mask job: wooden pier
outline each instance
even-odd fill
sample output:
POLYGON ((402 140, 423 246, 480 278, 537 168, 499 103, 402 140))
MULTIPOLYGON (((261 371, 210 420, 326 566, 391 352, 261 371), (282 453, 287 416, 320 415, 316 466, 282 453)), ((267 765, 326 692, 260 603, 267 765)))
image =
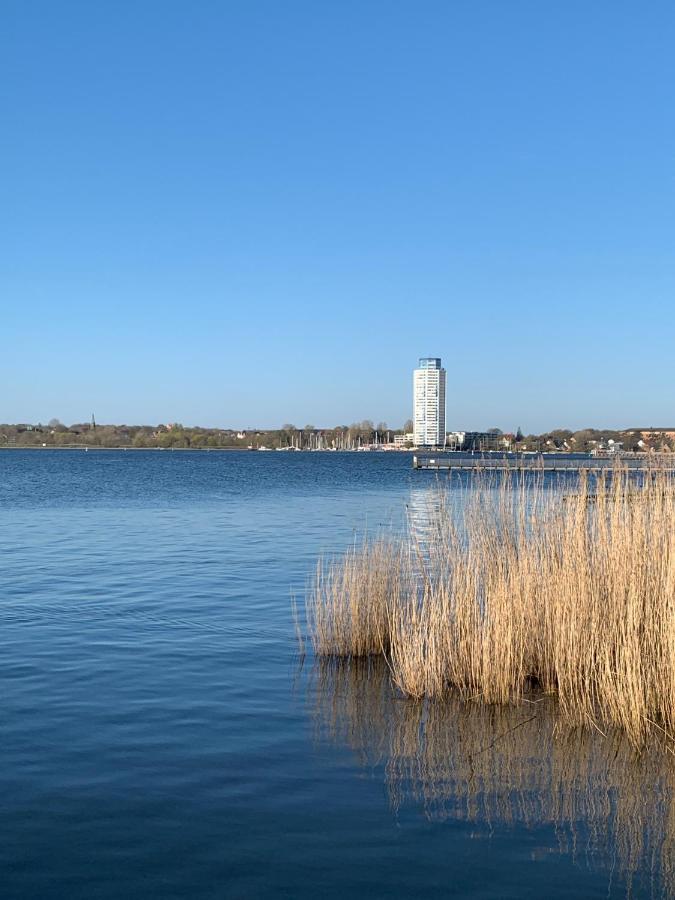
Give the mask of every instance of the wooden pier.
POLYGON ((675 471, 675 454, 657 457, 644 455, 571 458, 567 456, 545 455, 491 456, 485 455, 463 456, 448 453, 428 456, 413 456, 413 468, 419 470, 448 471, 522 471, 545 472, 605 472, 618 468, 631 471, 675 471))

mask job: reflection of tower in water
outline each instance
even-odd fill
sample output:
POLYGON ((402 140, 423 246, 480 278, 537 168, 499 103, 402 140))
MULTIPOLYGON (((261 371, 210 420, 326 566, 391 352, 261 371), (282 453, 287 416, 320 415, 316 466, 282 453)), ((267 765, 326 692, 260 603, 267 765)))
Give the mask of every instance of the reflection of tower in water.
POLYGON ((435 480, 425 484, 418 484, 411 487, 407 507, 407 535, 412 556, 416 563, 415 567, 418 571, 424 568, 429 576, 439 575, 443 564, 443 551, 449 540, 455 539, 465 528, 464 515, 467 499, 467 484, 459 476, 442 481, 435 480))
POLYGON ((428 552, 430 542, 436 526, 442 505, 442 492, 438 490, 436 485, 429 485, 419 486, 415 485, 411 489, 407 507, 409 532, 411 539, 424 553, 428 552))
POLYGON ((379 659, 318 661, 310 683, 317 737, 351 747, 363 767, 382 767, 392 809, 418 806, 431 821, 455 820, 487 825, 553 826, 559 850, 600 871, 618 867, 630 888, 649 885, 648 896, 673 896, 675 891, 675 766, 671 755, 657 749, 637 755, 623 735, 611 732, 604 736, 592 730, 561 731, 552 697, 511 706, 491 706, 450 697, 442 701, 416 701, 400 697, 392 686, 386 663, 379 659))

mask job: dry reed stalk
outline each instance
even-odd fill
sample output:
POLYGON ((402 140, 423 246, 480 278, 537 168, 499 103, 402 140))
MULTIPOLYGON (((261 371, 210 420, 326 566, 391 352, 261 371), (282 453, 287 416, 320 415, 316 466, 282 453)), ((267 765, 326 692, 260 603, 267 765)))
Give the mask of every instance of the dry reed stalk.
POLYGON ((395 543, 380 540, 352 547, 340 560, 319 560, 307 604, 307 618, 313 648, 317 654, 341 657, 358 657, 387 653, 389 649, 388 607, 399 602, 399 595, 405 584, 405 569, 399 562, 400 549, 395 543))
POLYGON ((635 746, 642 746, 651 735, 675 741, 675 490, 671 476, 657 468, 637 479, 618 467, 610 476, 596 479, 580 478, 572 495, 538 477, 518 475, 479 478, 460 495, 442 491, 431 497, 423 542, 418 537, 414 521, 398 540, 365 542, 337 560, 319 561, 307 599, 308 625, 315 653, 320 656, 355 657, 382 655, 387 660, 394 683, 411 698, 440 696, 455 688, 464 697, 481 697, 486 703, 505 704, 517 699, 533 684, 558 696, 560 713, 568 723, 623 728, 635 746))

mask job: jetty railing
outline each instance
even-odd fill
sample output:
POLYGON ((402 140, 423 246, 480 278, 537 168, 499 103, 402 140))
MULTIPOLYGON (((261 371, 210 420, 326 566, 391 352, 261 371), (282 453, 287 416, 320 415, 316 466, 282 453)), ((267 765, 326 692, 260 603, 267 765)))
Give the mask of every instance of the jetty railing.
POLYGON ((675 471, 675 453, 671 456, 651 456, 591 457, 575 458, 538 455, 513 457, 491 456, 455 456, 451 454, 425 456, 413 455, 413 469, 442 471, 440 470, 551 471, 581 472, 610 471, 618 466, 627 470, 644 471, 656 469, 662 470, 675 471))

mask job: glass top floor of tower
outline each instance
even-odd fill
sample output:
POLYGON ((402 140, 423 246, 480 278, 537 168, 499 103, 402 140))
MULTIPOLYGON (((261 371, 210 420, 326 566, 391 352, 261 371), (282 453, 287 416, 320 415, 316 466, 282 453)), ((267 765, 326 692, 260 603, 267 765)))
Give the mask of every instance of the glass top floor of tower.
POLYGON ((441 358, 419 358, 419 369, 432 369, 439 370, 442 368, 441 363, 441 358))

